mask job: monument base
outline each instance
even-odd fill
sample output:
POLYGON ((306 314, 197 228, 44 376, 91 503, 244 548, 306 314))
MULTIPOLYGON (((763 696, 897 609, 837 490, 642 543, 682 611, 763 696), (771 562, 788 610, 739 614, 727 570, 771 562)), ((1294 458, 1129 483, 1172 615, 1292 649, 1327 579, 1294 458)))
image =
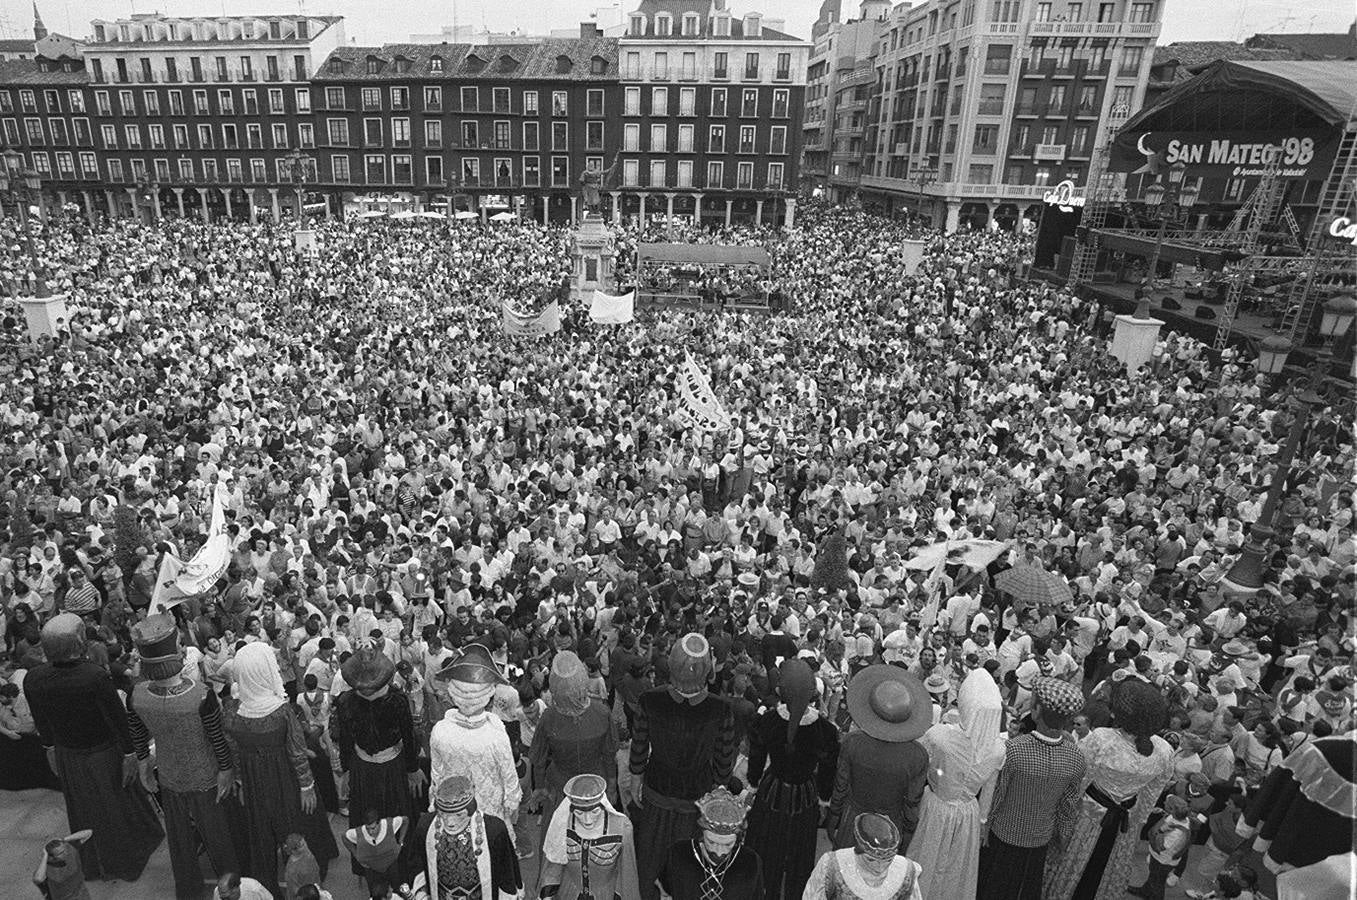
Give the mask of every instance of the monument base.
POLYGON ((69 323, 69 315, 67 310, 65 293, 46 297, 31 296, 17 298, 17 302, 23 310, 30 339, 36 341, 45 336, 55 337, 58 333, 66 330, 69 323))
POLYGON ((316 246, 316 236, 314 230, 300 228, 293 231, 294 246, 294 250, 301 253, 309 253, 314 251, 316 246))
POLYGON ((614 292, 613 266, 615 251, 614 236, 598 212, 588 210, 575 230, 572 252, 574 263, 571 281, 571 299, 577 301, 590 301, 595 291, 614 292))
POLYGON ((1115 317, 1114 333, 1110 353, 1127 366, 1128 374, 1135 374, 1141 367, 1153 360, 1153 353, 1161 327, 1165 324, 1163 320, 1124 314, 1115 317))

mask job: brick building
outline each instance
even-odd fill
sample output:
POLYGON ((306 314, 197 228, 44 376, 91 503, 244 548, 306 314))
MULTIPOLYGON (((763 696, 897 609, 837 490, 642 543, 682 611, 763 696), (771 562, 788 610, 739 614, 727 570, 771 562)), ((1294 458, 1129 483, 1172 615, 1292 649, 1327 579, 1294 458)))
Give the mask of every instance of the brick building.
POLYGON ((586 167, 604 168, 621 141, 618 131, 620 103, 617 39, 602 37, 592 25, 583 25, 580 38, 492 44, 404 44, 337 48, 316 72, 312 86, 318 142, 316 151, 321 187, 349 205, 367 191, 389 198, 385 208, 428 206, 494 211, 511 210, 546 221, 569 221, 577 211, 578 181, 586 167))
POLYGON ((645 0, 626 17, 626 33, 619 39, 623 98, 620 179, 611 194, 613 215, 698 217, 709 223, 744 221, 783 222, 792 214, 789 193, 797 188, 808 44, 781 31, 781 22, 766 21, 757 13, 736 17, 721 0, 645 0))

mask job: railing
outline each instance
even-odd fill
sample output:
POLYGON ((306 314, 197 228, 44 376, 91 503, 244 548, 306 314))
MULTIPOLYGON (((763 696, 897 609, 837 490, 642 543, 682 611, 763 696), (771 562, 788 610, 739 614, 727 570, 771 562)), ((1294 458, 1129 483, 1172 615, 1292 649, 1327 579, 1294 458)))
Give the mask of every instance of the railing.
POLYGON ((982 115, 993 115, 995 116, 1004 114, 1004 101, 983 100, 979 102, 977 106, 977 114, 982 115))

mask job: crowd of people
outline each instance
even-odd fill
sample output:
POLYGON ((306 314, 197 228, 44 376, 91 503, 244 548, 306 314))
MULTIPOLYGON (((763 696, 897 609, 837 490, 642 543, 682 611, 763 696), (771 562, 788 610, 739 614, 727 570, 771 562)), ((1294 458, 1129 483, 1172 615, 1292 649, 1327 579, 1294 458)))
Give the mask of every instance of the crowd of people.
MULTIPOLYGON (((1170 332, 1136 373, 1108 356, 1107 314, 1098 303, 1024 276, 1030 244, 1008 232, 929 233, 925 259, 911 276, 898 263, 909 225, 811 202, 787 231, 744 225, 677 238, 765 246, 785 316, 666 307, 621 327, 590 324, 586 304, 566 304, 561 332, 538 339, 502 335, 499 307, 553 295, 571 270, 570 231, 527 223, 319 222, 315 253, 294 253, 290 231, 271 224, 49 220, 30 229, 40 271, 71 312, 66 333, 34 344, 13 308, 0 323, 0 597, 5 613, 5 664, 0 692, 0 787, 62 789, 72 833, 49 842, 35 878, 53 897, 85 877, 135 880, 164 838, 179 898, 320 898, 337 879, 360 877, 369 896, 692 898, 1160 898, 1179 881, 1196 896, 1253 898, 1263 882, 1326 878, 1326 860, 1351 850, 1354 584, 1352 404, 1316 407, 1290 471, 1277 467, 1295 388, 1253 375, 1246 361, 1170 332), (229 565, 207 588, 163 606, 165 559, 192 563, 218 512, 229 541, 229 565), (677 426, 677 370, 688 352, 708 374, 732 427, 710 434, 677 426), (1225 582, 1275 480, 1285 482, 1260 592, 1238 593, 1225 582)), ((31 291, 31 262, 18 251, 0 259, 0 282, 31 291)), ((618 251, 663 237, 623 226, 618 251)))

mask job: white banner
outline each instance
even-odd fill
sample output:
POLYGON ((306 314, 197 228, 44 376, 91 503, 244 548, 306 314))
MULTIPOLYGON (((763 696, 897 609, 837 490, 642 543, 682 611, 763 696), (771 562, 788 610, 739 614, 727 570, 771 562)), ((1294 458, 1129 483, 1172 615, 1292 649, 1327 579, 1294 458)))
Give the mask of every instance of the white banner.
POLYGON ((633 321, 635 310, 635 291, 619 296, 609 295, 596 290, 593 295, 591 303, 590 316, 591 320, 598 324, 624 324, 633 321))
POLYGON ((905 276, 910 277, 914 276, 923 257, 925 246, 925 241, 920 239, 904 239, 901 246, 901 255, 905 276))
POLYGON ((554 300, 540 312, 534 315, 525 315, 512 309, 507 302, 502 304, 502 317, 504 333, 513 336, 539 337, 558 332, 561 328, 559 302, 554 300))
POLYGON ((187 562, 180 560, 172 550, 166 553, 161 565, 150 605, 151 614, 163 612, 189 598, 209 591, 225 573, 231 561, 230 538, 226 531, 225 505, 226 483, 231 474, 223 470, 214 489, 209 527, 205 543, 187 562))
POLYGON ((715 395, 706 376, 699 368, 689 352, 685 350, 685 360, 678 374, 680 423, 687 427, 695 427, 708 432, 729 429, 731 420, 715 395))

